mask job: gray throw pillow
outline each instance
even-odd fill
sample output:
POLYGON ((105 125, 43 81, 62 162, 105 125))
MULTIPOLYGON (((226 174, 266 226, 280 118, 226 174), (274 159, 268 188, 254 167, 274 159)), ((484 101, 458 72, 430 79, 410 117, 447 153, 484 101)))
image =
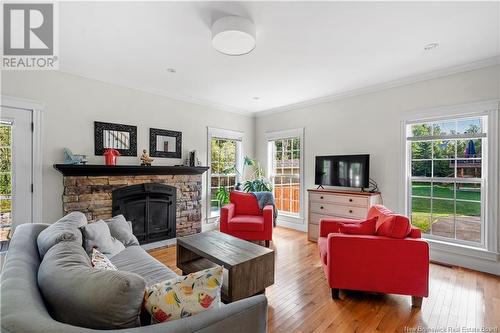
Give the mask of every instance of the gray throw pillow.
POLYGON ((110 219, 105 220, 110 230, 111 236, 122 242, 125 247, 136 245, 140 245, 137 239, 133 233, 132 226, 131 222, 126 220, 123 215, 117 215, 110 219))
POLYGON ((72 212, 65 216, 42 231, 38 236, 37 241, 38 249, 41 259, 51 247, 62 241, 74 241, 82 245, 82 235, 79 228, 87 224, 87 218, 82 212, 72 212))
POLYGON ((51 248, 46 254, 38 270, 38 285, 52 315, 57 321, 77 326, 95 329, 114 329, 129 328, 139 326, 139 317, 142 305, 145 287, 145 282, 143 278, 134 273, 122 271, 102 270, 93 268, 88 257, 83 248, 75 242, 61 242, 51 248))
POLYGON ((87 253, 91 255, 93 247, 95 248, 100 252, 106 256, 111 257, 125 249, 125 245, 115 238, 111 236, 110 230, 107 224, 102 220, 98 220, 100 221, 90 223, 82 227, 83 241, 83 245, 87 253))

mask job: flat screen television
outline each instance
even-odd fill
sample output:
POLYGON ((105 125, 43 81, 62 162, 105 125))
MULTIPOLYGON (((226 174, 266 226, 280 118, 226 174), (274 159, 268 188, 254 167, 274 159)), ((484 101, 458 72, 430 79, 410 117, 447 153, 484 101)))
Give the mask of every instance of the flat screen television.
POLYGON ((316 156, 315 171, 315 184, 325 186, 353 187, 358 188, 369 188, 369 154, 363 155, 344 155, 322 156, 316 156))

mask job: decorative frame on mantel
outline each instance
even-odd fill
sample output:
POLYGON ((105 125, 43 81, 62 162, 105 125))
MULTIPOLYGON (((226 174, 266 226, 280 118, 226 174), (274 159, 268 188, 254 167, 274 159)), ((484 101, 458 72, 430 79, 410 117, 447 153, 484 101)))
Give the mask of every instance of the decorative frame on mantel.
POLYGON ((129 133, 129 148, 127 149, 113 148, 119 151, 121 156, 137 156, 137 126, 120 124, 114 123, 109 123, 94 121, 94 137, 95 155, 103 155, 105 150, 104 143, 104 131, 112 131, 125 132, 129 133))
POLYGON ((182 132, 176 131, 153 128, 150 128, 150 136, 149 153, 151 157, 174 158, 181 158, 182 154, 182 132), (157 143, 157 136, 162 136, 175 138, 175 151, 170 151, 158 150, 157 143))

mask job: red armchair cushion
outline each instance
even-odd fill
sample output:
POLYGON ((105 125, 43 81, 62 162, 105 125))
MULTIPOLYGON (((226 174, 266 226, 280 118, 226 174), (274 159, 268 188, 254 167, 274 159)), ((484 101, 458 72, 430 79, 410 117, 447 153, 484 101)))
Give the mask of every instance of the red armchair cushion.
POLYGON ((382 205, 373 205, 369 210, 367 215, 367 219, 370 219, 374 217, 379 217, 379 218, 376 225, 376 229, 377 231, 379 227, 383 221, 382 217, 388 216, 393 214, 393 212, 384 206, 382 205))
POLYGON ((235 204, 235 215, 260 215, 262 214, 257 201, 257 200, 254 194, 236 191, 232 191, 234 192, 230 192, 230 202, 235 204))
POLYGON ((255 215, 238 215, 229 220, 228 227, 229 231, 264 231, 264 217, 255 215))
POLYGON ((379 221, 379 226, 376 232, 377 235, 381 236, 385 236, 393 238, 405 238, 412 232, 411 225, 409 219, 405 216, 394 214, 392 215, 380 216, 379 221))
POLYGON ((357 223, 342 224, 339 229, 340 232, 345 234, 368 235, 375 235, 376 233, 376 223, 378 219, 378 217, 373 217, 373 218, 357 223))

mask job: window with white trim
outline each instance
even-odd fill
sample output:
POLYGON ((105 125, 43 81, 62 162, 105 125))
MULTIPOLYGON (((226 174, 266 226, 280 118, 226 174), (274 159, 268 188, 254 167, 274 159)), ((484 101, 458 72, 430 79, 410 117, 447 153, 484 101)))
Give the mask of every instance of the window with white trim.
POLYGON ((221 205, 220 201, 217 197, 218 191, 225 191, 228 193, 234 190, 237 183, 241 181, 239 172, 241 171, 242 159, 242 133, 226 130, 209 128, 209 137, 208 135, 209 145, 208 164, 210 167, 209 174, 208 199, 209 197, 208 214, 208 219, 219 217, 221 205))
POLYGON ((280 213, 278 216, 288 216, 298 218, 302 216, 303 180, 303 129, 297 129, 295 130, 289 130, 280 132, 268 133, 268 167, 270 180, 272 184, 276 207, 280 213))
POLYGON ((407 171, 408 191, 407 204, 413 225, 420 228, 427 237, 445 241, 465 244, 479 247, 485 245, 485 211, 487 198, 485 187, 487 183, 488 135, 487 116, 476 116, 474 117, 458 117, 421 122, 407 123, 406 127, 407 171))

